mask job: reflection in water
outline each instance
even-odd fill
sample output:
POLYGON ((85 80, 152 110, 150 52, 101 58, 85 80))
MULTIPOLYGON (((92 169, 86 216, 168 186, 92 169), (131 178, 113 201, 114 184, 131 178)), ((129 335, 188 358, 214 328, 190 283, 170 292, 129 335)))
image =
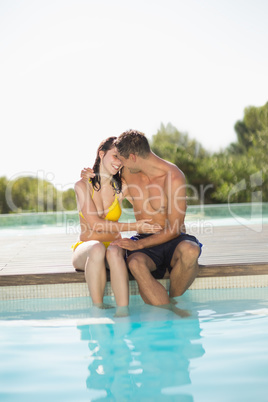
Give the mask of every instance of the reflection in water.
POLYGON ((182 319, 169 312, 164 312, 155 307, 146 305, 141 308, 141 316, 131 315, 127 318, 115 320, 115 324, 95 325, 86 325, 77 327, 81 333, 81 339, 88 342, 89 354, 88 359, 89 363, 88 367, 89 373, 86 383, 92 400, 106 399, 110 401, 133 400, 165 400, 170 395, 179 395, 181 401, 193 402, 193 397, 182 393, 179 389, 180 386, 190 384, 190 368, 191 360, 199 358, 205 353, 201 341, 199 321, 197 317, 182 319), (151 312, 151 320, 143 320, 149 317, 151 312))

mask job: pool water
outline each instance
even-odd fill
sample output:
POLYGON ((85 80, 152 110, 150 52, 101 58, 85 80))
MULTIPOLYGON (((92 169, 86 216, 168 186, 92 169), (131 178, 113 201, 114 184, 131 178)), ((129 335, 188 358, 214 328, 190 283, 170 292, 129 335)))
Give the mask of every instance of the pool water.
MULTIPOLYGON (((253 203, 225 204, 191 205, 188 206, 185 221, 188 228, 219 226, 231 226, 242 225, 248 227, 253 225, 258 227, 254 229, 260 232, 263 224, 268 224, 268 202, 255 202, 253 203)), ((79 217, 77 211, 59 211, 61 212, 33 213, 0 214, 0 236, 10 236, 19 235, 23 236, 35 234, 79 234, 79 217)), ((124 208, 120 221, 124 222, 129 221, 135 221, 133 209, 124 208)))
MULTIPOLYGON (((115 308, 100 310, 93 307, 89 298, 0 301, 0 401, 7 401, 138 401, 214 401, 267 401, 268 380, 268 288, 252 289, 189 290, 181 297, 176 299, 179 309, 187 309, 190 314, 189 318, 182 318, 169 310, 145 305, 139 295, 130 297, 130 316, 118 318, 114 316, 115 308)), ((105 302, 115 305, 113 298, 107 296, 105 302)))

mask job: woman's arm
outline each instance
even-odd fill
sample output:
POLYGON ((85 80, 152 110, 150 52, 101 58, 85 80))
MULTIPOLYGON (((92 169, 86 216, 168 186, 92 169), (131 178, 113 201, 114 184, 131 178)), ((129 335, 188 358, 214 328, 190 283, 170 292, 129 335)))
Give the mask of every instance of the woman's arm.
POLYGON ((86 181, 82 179, 75 184, 75 189, 77 200, 78 208, 82 213, 85 220, 89 226, 91 230, 96 232, 107 233, 117 233, 127 231, 136 231, 139 233, 155 233, 161 230, 161 226, 157 224, 150 224, 151 219, 146 219, 135 222, 115 222, 107 220, 100 218, 94 202, 91 197, 90 184, 86 181))

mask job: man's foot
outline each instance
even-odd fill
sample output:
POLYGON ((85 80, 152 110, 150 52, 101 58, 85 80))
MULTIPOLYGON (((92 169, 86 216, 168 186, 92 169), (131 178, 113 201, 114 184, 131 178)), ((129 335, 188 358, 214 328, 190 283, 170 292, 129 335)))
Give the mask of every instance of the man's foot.
POLYGON ((156 306, 173 312, 182 318, 189 317, 191 315, 189 311, 181 309, 175 306, 175 301, 173 300, 168 304, 156 306))
POLYGON ((100 309, 109 309, 115 307, 110 305, 109 305, 105 303, 93 303, 93 307, 96 307, 100 309))

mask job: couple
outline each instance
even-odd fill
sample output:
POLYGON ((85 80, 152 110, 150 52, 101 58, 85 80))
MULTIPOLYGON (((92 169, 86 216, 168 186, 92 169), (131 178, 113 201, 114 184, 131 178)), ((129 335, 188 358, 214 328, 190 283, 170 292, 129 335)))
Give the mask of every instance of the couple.
POLYGON ((129 280, 126 262, 139 287, 140 294, 145 303, 158 306, 166 306, 171 304, 170 298, 182 295, 193 282, 198 272, 198 259, 202 246, 195 237, 184 233, 184 221, 186 209, 186 185, 184 176, 177 166, 160 158, 151 151, 147 138, 139 131, 129 130, 117 137, 111 137, 102 142, 98 149, 93 169, 84 169, 81 174, 82 178, 75 185, 81 230, 80 241, 73 246, 73 264, 76 269, 85 271, 85 276, 94 305, 104 308, 103 299, 106 282, 106 265, 110 272, 111 283, 118 310, 127 311, 129 300, 129 280), (128 199, 133 206, 136 222, 132 223, 118 222, 121 212, 121 203, 124 198, 128 199), (170 273, 170 284, 169 295, 158 279, 164 276, 167 268, 170 273), (137 231, 137 235, 130 239, 121 237, 120 231, 137 231))

